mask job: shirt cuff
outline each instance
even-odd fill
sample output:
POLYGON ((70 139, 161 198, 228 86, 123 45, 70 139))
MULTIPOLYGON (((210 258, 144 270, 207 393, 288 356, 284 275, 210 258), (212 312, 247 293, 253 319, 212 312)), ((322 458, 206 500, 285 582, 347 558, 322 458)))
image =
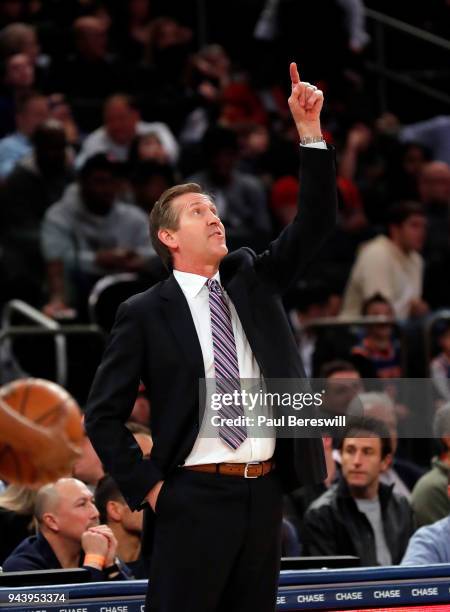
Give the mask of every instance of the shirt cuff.
POLYGON ((320 141, 320 142, 311 143, 307 144, 304 145, 300 144, 301 147, 310 148, 327 149, 327 146, 325 142, 320 141))

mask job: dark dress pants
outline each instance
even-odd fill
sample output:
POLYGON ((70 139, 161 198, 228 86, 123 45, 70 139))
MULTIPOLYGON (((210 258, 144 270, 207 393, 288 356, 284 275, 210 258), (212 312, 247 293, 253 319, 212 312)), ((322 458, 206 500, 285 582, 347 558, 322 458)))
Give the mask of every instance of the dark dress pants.
POLYGON ((275 609, 281 554, 282 487, 275 472, 253 479, 197 472, 180 468, 165 481, 157 501, 152 561, 146 607, 147 612, 273 612, 275 609))

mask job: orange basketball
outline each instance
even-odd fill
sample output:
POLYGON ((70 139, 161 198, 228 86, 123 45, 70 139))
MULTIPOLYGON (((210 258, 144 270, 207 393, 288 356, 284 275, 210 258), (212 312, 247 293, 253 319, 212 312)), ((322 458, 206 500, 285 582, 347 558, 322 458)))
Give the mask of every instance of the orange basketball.
MULTIPOLYGON (((0 388, 0 398, 10 407, 37 424, 49 427, 57 424, 65 415, 64 430, 69 440, 78 445, 84 437, 81 411, 76 401, 66 390, 53 382, 41 379, 27 378, 15 381, 0 388)), ((36 468, 26 454, 19 452, 7 444, 0 444, 0 478, 10 483, 25 484, 30 484, 39 480, 39 475, 36 468)))

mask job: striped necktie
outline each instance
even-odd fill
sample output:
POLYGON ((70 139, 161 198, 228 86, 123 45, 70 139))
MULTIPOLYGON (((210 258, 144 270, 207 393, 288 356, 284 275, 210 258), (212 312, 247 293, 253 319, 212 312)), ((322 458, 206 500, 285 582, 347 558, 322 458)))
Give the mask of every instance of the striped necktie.
MULTIPOLYGON (((222 394, 227 393, 233 394, 237 389, 240 393, 239 368, 235 340, 232 326, 230 310, 220 285, 215 279, 210 279, 206 282, 209 292, 209 301, 216 381, 216 393, 222 394)), ((246 425, 221 425, 219 429, 219 438, 232 449, 236 450, 247 437, 246 425)), ((234 419, 244 415, 243 407, 239 404, 222 405, 219 411, 220 417, 234 419)))

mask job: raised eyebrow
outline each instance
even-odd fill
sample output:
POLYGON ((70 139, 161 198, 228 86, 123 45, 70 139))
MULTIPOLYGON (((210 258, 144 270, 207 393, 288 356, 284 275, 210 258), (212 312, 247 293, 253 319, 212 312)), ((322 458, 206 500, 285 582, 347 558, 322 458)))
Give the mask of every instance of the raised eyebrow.
POLYGON ((214 203, 205 201, 196 201, 188 204, 188 208, 191 209, 194 207, 199 206, 208 206, 213 212, 213 213, 217 215, 218 211, 216 206, 214 203))

